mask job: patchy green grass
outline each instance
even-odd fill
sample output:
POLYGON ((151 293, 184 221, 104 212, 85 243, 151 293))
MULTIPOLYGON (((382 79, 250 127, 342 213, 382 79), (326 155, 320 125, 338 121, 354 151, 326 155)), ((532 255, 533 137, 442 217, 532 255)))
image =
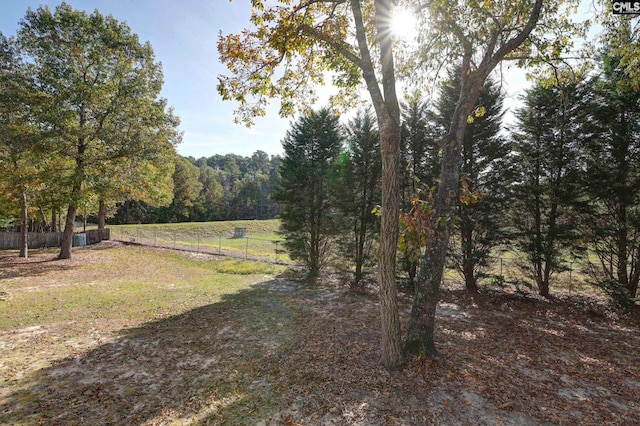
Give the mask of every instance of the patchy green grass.
MULTIPOLYGON (((203 260, 177 252, 152 250, 136 247, 121 247, 92 253, 101 257, 100 262, 75 265, 70 268, 32 276, 27 275, 2 281, 2 289, 12 296, 2 304, 3 314, 0 318, 0 328, 31 325, 41 322, 95 319, 104 318, 124 318, 138 320, 149 320, 204 304, 218 302, 222 295, 236 292, 249 286, 266 275, 272 275, 283 271, 282 266, 232 259, 226 259, 222 261, 203 260)), ((52 257, 55 253, 43 252, 52 257)))
MULTIPOLYGON (((508 288, 517 288, 530 291, 537 292, 535 285, 531 279, 525 275, 525 271, 517 263, 525 261, 525 255, 517 250, 509 250, 497 253, 492 257, 492 261, 487 271, 491 276, 480 281, 480 286, 494 286, 508 288), (502 277, 501 281, 498 277, 502 277)), ((550 288, 551 294, 579 294, 595 296, 603 296, 604 292, 600 289, 587 283, 588 276, 585 272, 587 259, 573 260, 567 257, 564 261, 565 270, 552 275, 550 281, 550 288)), ((444 279, 456 282, 464 282, 464 278, 459 270, 450 262, 444 273, 444 279)))
MULTIPOLYGON (((443 287, 435 337, 444 357, 437 359, 409 359, 403 371, 386 372, 380 363, 379 309, 376 293, 347 291, 339 276, 325 275, 312 284, 288 279, 281 266, 192 253, 105 242, 75 250, 73 260, 54 261, 55 251, 34 250, 32 259, 19 260, 14 252, 0 252, 1 316, 8 312, 15 323, 0 327, 0 424, 23 425, 183 425, 450 424, 538 424, 640 424, 637 357, 628 349, 639 347, 639 311, 615 311, 591 299, 523 297, 514 292, 492 291, 470 296, 455 286, 443 287), (541 355, 539 342, 544 342, 545 352, 541 355)), ((410 294, 399 294, 400 321, 406 325, 411 306, 410 294)))
POLYGON ((109 225, 113 232, 118 232, 122 230, 142 229, 151 230, 155 230, 161 232, 175 232, 195 237, 199 235, 203 237, 211 237, 221 235, 228 237, 232 237, 236 227, 245 227, 248 235, 252 237, 258 237, 266 235, 274 236, 277 235, 281 222, 277 219, 272 220, 252 220, 230 221, 198 222, 171 223, 165 224, 148 224, 142 225, 138 224, 126 225, 109 225))
POLYGON ((122 225, 110 226, 113 239, 139 243, 147 245, 190 250, 201 252, 214 253, 265 259, 273 261, 288 262, 289 258, 282 250, 282 239, 278 232, 280 225, 280 220, 255 220, 253 221, 229 221, 217 222, 135 225, 122 225), (234 238, 234 227, 246 227, 246 237, 234 238))
POLYGON ((0 287, 5 297, 0 303, 0 415, 0 424, 220 424, 250 424, 279 408, 280 398, 271 388, 269 371, 256 364, 293 343, 291 325, 301 308, 285 294, 269 292, 270 283, 286 270, 284 266, 191 253, 111 243, 101 244, 74 250, 73 260, 56 261, 54 250, 33 250, 29 260, 18 259, 15 252, 0 252, 0 287))

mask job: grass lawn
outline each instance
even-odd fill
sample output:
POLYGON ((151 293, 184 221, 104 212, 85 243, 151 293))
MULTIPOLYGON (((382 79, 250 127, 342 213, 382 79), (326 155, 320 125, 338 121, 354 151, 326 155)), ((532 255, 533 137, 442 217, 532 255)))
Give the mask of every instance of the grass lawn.
POLYGON ((179 248, 210 253, 214 253, 274 261, 288 262, 289 258, 283 250, 281 236, 278 232, 281 221, 277 220, 259 220, 181 223, 170 224, 126 225, 110 226, 112 238, 122 241, 142 243, 146 245, 174 248, 179 248), (246 237, 234 238, 234 230, 237 226, 246 228, 246 237))
MULTIPOLYGON (((284 271, 283 266, 240 260, 110 243, 76 249, 72 260, 53 261, 57 252, 52 250, 33 250, 29 260, 18 259, 15 252, 0 252, 0 289, 3 293, 0 310, 0 424, 83 424, 83 416, 95 419, 94 424, 130 424, 178 421, 181 417, 206 419, 216 424, 225 405, 233 403, 234 419, 242 423, 243 416, 277 405, 277 400, 264 401, 265 395, 248 388, 256 375, 251 358, 252 351, 265 351, 257 337, 265 326, 282 327, 293 319, 292 312, 283 306, 282 313, 264 310, 264 294, 258 287, 284 271), (196 407, 189 399, 207 392, 208 398, 196 407), (148 392, 151 382, 163 388, 162 392, 148 392)), ((287 344, 290 339, 284 332, 264 340, 275 348, 287 344)), ((270 298, 268 303, 281 303, 270 298)))

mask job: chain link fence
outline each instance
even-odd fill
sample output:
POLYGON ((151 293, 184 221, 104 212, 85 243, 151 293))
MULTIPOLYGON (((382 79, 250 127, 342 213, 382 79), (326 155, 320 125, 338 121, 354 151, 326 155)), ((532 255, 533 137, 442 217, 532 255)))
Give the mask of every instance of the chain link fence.
POLYGON ((249 260, 254 260, 279 264, 292 264, 282 245, 282 240, 252 237, 245 235, 239 237, 236 233, 220 234, 211 234, 172 230, 167 231, 145 227, 128 227, 112 229, 111 239, 127 243, 158 247, 232 257, 249 260))
MULTIPOLYGON (((257 238, 231 231, 225 234, 174 230, 165 230, 149 227, 119 227, 111 230, 111 239, 117 241, 128 243, 225 256, 249 260, 254 260, 279 264, 293 264, 284 248, 280 239, 257 238)), ((525 279, 527 273, 523 270, 524 258, 514 257, 493 257, 490 266, 484 270, 486 277, 481 281, 486 284, 492 284, 500 286, 530 286, 525 279)), ((562 271, 552 275, 551 280, 552 287, 561 287, 569 292, 580 291, 585 289, 584 262, 574 261, 568 261, 563 264, 562 271)), ((456 265, 448 264, 449 273, 444 275, 446 279, 465 281, 456 265)))
MULTIPOLYGON (((490 265, 482 270, 483 276, 482 283, 487 284, 492 284, 497 286, 530 287, 534 286, 533 277, 533 271, 529 270, 531 267, 527 262, 526 258, 517 255, 506 257, 491 257, 490 265)), ((587 288, 593 290, 594 288, 586 282, 586 261, 574 260, 569 260, 561 263, 558 269, 550 277, 550 284, 551 288, 562 288, 570 293, 583 291, 587 288)), ((448 266, 450 273, 450 278, 464 282, 464 277, 457 264, 450 263, 448 266)))

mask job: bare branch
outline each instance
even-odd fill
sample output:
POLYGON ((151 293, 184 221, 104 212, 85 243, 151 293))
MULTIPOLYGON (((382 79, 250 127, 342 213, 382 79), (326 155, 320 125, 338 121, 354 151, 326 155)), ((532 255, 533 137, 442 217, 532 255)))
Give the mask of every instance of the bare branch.
POLYGON ((543 0, 536 0, 528 20, 521 32, 504 44, 499 49, 493 57, 488 58, 487 71, 492 70, 505 56, 516 48, 525 41, 536 26, 540 17, 543 4, 543 0))
POLYGON ((350 61, 363 70, 363 60, 352 51, 350 46, 342 41, 336 40, 331 37, 327 34, 315 28, 305 24, 304 24, 299 27, 302 32, 319 40, 326 43, 341 54, 350 61))

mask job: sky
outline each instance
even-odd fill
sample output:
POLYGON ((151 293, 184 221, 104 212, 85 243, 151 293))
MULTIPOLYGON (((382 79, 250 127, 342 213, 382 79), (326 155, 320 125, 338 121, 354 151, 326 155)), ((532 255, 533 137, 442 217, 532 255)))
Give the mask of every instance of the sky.
MULTIPOLYGON (((96 8, 104 15, 111 15, 118 20, 126 22, 142 42, 149 41, 153 47, 157 61, 162 62, 165 83, 161 94, 175 110, 175 114, 181 118, 180 128, 183 132, 183 142, 176 148, 180 154, 197 158, 230 153, 249 156, 257 150, 262 150, 271 155, 282 154, 281 141, 290 125, 290 119, 281 119, 278 115, 277 101, 269 108, 267 116, 256 118, 254 127, 248 129, 243 125, 233 124, 233 111, 236 106, 233 102, 223 101, 216 90, 217 76, 226 72, 226 68, 219 63, 216 45, 219 32, 227 33, 237 32, 248 25, 250 14, 250 0, 124 0, 66 0, 74 8, 92 13, 96 8)), ((29 7, 35 10, 40 5, 48 5, 53 11, 62 0, 0 0, 0 30, 6 37, 15 35, 20 21, 29 7)))
MULTIPOLYGON (((226 73, 226 68, 219 63, 216 45, 219 32, 225 34, 238 32, 249 25, 251 0, 66 0, 72 7, 92 13, 96 8, 104 15, 111 15, 118 20, 126 22, 134 33, 138 34, 142 42, 149 41, 153 47, 158 61, 162 62, 165 81, 162 94, 180 117, 183 142, 176 148, 180 154, 197 158, 230 153, 249 156, 258 149, 272 155, 282 154, 281 142, 290 126, 291 119, 283 119, 278 116, 278 102, 274 101, 267 111, 267 117, 256 117, 254 126, 250 128, 233 123, 233 111, 237 104, 223 101, 216 90, 217 76, 226 73)), ((40 5, 47 5, 53 10, 62 0, 0 0, 0 31, 6 36, 14 35, 28 7, 35 9, 40 5)), ((503 83, 508 92, 506 103, 511 110, 517 105, 518 96, 528 85, 524 79, 524 71, 511 71, 503 83)))

